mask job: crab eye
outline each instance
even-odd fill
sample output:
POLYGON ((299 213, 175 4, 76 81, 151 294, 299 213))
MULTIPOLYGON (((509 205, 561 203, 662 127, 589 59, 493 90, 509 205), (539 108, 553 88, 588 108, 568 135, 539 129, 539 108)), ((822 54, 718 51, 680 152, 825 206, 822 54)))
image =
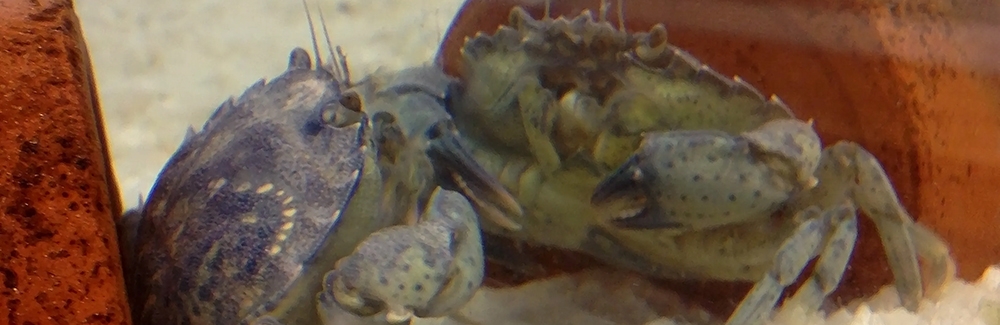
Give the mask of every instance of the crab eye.
POLYGON ((337 127, 344 127, 359 122, 363 114, 361 111, 362 103, 359 96, 354 91, 349 91, 340 95, 336 100, 326 103, 321 110, 321 118, 324 123, 337 127))
POLYGON ((360 96, 354 91, 345 91, 340 97, 338 101, 343 107, 351 111, 360 113, 362 109, 362 102, 360 96))

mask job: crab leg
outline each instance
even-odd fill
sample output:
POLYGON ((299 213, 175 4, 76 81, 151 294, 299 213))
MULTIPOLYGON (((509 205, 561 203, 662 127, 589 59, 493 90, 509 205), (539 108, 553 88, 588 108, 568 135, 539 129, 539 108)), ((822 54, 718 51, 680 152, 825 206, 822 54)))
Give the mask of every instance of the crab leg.
POLYGON ((815 272, 793 299, 808 303, 816 302, 813 308, 817 308, 824 297, 836 287, 840 280, 856 239, 857 225, 854 208, 847 203, 822 212, 815 206, 798 213, 795 218, 802 221, 791 237, 787 238, 776 254, 772 269, 754 286, 728 320, 726 324, 753 324, 758 323, 770 314, 783 290, 798 278, 809 261, 820 256, 815 272))
POLYGON ((943 239, 923 225, 914 223, 909 230, 917 251, 923 259, 929 266, 921 268, 921 271, 927 271, 927 273, 922 275, 925 292, 923 296, 933 299, 937 299, 942 292, 946 284, 954 279, 956 272, 956 267, 953 260, 950 256, 950 252, 943 239))
POLYGON ((853 188, 851 196, 859 206, 876 224, 887 252, 890 266, 896 276, 896 281, 904 307, 915 311, 919 303, 918 299, 926 294, 925 289, 931 296, 935 296, 944 288, 940 287, 922 287, 920 270, 916 260, 918 256, 929 262, 931 274, 923 275, 932 284, 943 285, 955 273, 946 243, 928 230, 914 223, 912 218, 901 205, 883 169, 874 156, 857 144, 849 142, 841 142, 828 149, 828 155, 853 159, 847 160, 835 158, 840 161, 851 161, 844 168, 854 167, 857 171, 858 182, 853 188), (908 239, 908 243, 901 242, 908 239))
POLYGON ((858 226, 857 221, 857 210, 853 205, 846 203, 825 212, 832 217, 830 221, 834 227, 830 231, 825 245, 819 255, 813 273, 791 298, 785 302, 785 306, 800 307, 808 311, 818 310, 825 298, 837 288, 842 278, 856 243, 858 226))
POLYGON ((845 198, 852 200, 876 225, 888 258, 890 268, 895 276, 895 283, 903 306, 910 310, 916 310, 924 293, 918 260, 918 256, 929 263, 929 274, 922 275, 928 282, 928 296, 936 296, 955 271, 947 247, 940 238, 921 226, 916 224, 897 199, 897 195, 877 159, 857 143, 841 141, 825 149, 816 175, 819 179, 819 186, 804 194, 796 203, 800 207, 806 205, 830 206, 834 203, 845 198))

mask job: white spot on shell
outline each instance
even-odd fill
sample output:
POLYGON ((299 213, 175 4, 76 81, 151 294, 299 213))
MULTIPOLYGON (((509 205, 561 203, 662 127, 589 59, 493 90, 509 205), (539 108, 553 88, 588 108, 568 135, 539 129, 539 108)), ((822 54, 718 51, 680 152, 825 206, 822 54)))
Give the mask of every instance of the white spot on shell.
POLYGON ((288 237, 288 235, 284 233, 281 233, 277 235, 277 241, 280 242, 285 241, 288 237))
POLYGON ((284 190, 280 190, 274 194, 277 196, 282 196, 286 193, 285 192, 284 190))
POLYGON ((257 188, 256 193, 258 194, 262 194, 271 191, 274 187, 275 186, 271 183, 267 183, 257 188))
POLYGON ((223 178, 219 178, 209 183, 209 189, 216 191, 220 189, 222 187, 227 183, 227 180, 223 178))
POLYGON ((334 211, 331 216, 331 219, 335 221, 336 220, 338 219, 341 214, 342 210, 338 209, 339 210, 334 211))
POLYGON ((252 214, 248 214, 241 219, 242 222, 248 224, 253 224, 257 222, 258 220, 258 218, 256 216, 252 214))
POLYGON ((283 216, 288 217, 293 217, 297 212, 297 210, 295 209, 287 209, 283 211, 282 212, 283 216))
POLYGON ((357 169, 353 171, 348 178, 349 179, 354 179, 358 176, 359 172, 357 169))
POLYGON ((218 192, 227 182, 227 180, 223 178, 219 178, 209 183, 208 187, 210 191, 209 198, 211 198, 215 196, 218 192))
POLYGON ((293 228, 294 227, 294 223, 292 222, 287 222, 283 224, 281 228, 282 231, 287 231, 293 228))
POLYGON ((277 254, 281 252, 282 249, 280 245, 279 245, 276 244, 271 246, 268 253, 272 256, 277 254))
POLYGON ((286 205, 292 202, 294 198, 293 196, 289 196, 281 203, 284 205, 286 205))
POLYGON ((240 184, 236 189, 237 192, 243 192, 248 190, 251 188, 251 184, 247 182, 240 184))

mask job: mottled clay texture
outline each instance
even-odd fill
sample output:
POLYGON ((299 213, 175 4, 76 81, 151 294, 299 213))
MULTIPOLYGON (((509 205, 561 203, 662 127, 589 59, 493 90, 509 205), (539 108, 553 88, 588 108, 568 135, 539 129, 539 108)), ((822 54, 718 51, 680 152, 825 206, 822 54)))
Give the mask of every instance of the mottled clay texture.
POLYGON ((0 4, 0 116, 0 237, 3 243, 0 247, 0 323, 16 325, 41 324, 129 324, 120 261, 112 218, 121 212, 117 189, 109 181, 110 170, 106 157, 103 133, 98 124, 101 119, 87 51, 71 1, 2 0, 0 4))

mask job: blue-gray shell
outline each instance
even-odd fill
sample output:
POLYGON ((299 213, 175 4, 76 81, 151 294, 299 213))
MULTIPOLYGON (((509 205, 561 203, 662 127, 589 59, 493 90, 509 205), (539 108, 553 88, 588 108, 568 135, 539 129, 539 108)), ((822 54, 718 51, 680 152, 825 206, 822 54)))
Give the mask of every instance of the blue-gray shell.
POLYGON ((332 233, 357 188, 364 163, 363 137, 366 121, 339 129, 321 122, 322 106, 336 102, 341 89, 340 81, 325 69, 313 69, 304 50, 295 49, 286 72, 268 82, 262 80, 249 88, 238 98, 224 102, 205 124, 201 132, 192 132, 162 170, 142 211, 134 248, 136 258, 129 288, 136 324, 214 324, 235 323, 269 308, 267 304, 278 300, 303 271, 303 265, 313 257, 328 234, 332 233))

